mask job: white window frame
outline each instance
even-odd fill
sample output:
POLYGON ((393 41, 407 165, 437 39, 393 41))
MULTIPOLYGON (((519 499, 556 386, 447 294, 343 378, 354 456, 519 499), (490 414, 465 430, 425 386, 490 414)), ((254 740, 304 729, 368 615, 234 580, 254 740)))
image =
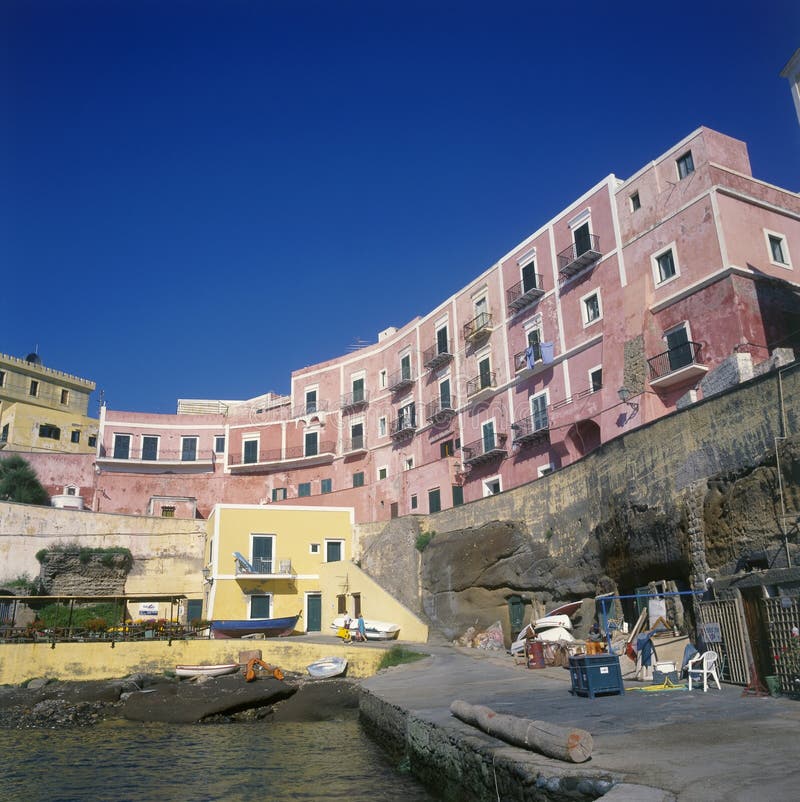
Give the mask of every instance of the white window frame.
POLYGON ((258 463, 260 454, 260 434, 256 434, 252 435, 244 435, 242 438, 242 454, 241 456, 242 464, 253 464, 258 463), (256 458, 255 463, 245 463, 245 444, 249 442, 256 442, 256 458))
POLYGON ((404 458, 403 467, 403 471, 413 470, 415 464, 414 455, 404 458))
POLYGON ((362 370, 355 373, 351 374, 350 379, 350 389, 351 397, 354 397, 355 391, 354 384, 358 381, 362 381, 363 385, 363 395, 365 399, 367 394, 366 377, 366 370, 362 370))
POLYGON ((681 272, 675 240, 666 246, 653 253, 650 258, 654 282, 655 287, 659 287, 669 283, 680 277, 681 272), (659 259, 669 252, 671 252, 674 269, 674 274, 667 278, 662 279, 660 274, 659 259))
POLYGON ((544 465, 538 466, 537 470, 537 474, 538 478, 548 475, 554 471, 554 466, 551 462, 544 465))
POLYGON ((227 443, 227 437, 224 434, 220 435, 214 435, 214 454, 224 454, 226 449, 227 443), (221 451, 218 448, 220 438, 223 442, 223 447, 221 451))
POLYGON ((144 462, 144 442, 146 438, 156 439, 156 447, 155 460, 153 461, 158 461, 160 454, 161 436, 154 434, 143 434, 140 438, 140 459, 144 462))
MULTIPOLYGON (((532 426, 535 424, 535 419, 536 413, 534 407, 534 401, 544 397, 545 415, 547 419, 547 426, 549 429, 550 421, 548 410, 550 405, 549 398, 549 389, 545 389, 537 393, 534 393, 529 396, 529 410, 532 426)), ((544 429, 544 427, 540 427, 540 429, 544 429)))
POLYGON ((449 335, 449 319, 446 317, 443 322, 437 323, 434 327, 434 341, 437 355, 440 353, 438 349, 439 345, 438 341, 439 337, 439 332, 443 330, 445 331, 447 344, 447 352, 450 352, 452 347, 449 335))
POLYGON ((133 442, 133 435, 124 433, 114 433, 113 437, 112 448, 112 458, 116 458, 115 456, 117 449, 117 438, 128 438, 128 455, 127 459, 131 458, 133 442))
POLYGON ((593 374, 600 370, 601 376, 600 388, 601 390, 603 385, 602 378, 602 374, 603 368, 602 364, 593 367, 588 370, 588 385, 589 389, 593 392, 597 392, 600 390, 594 390, 593 374))
POLYGON ((387 369, 384 368, 379 371, 379 387, 384 390, 387 386, 388 378, 387 369))
POLYGON ((331 562, 345 562, 346 558, 345 553, 345 540, 340 538, 325 538, 324 540, 325 548, 323 556, 324 562, 328 564, 328 545, 334 543, 340 543, 340 560, 331 562))
POLYGON ((309 554, 316 555, 320 554, 321 543, 309 543, 309 554))
POLYGON ((488 477, 482 481, 483 498, 485 498, 502 493, 502 477, 499 475, 488 477), (490 486, 496 482, 498 485, 498 490, 496 493, 491 491, 490 486))
POLYGON ((276 535, 271 533, 257 532, 251 532, 250 535, 249 549, 248 556, 251 563, 254 563, 254 554, 253 547, 255 538, 267 538, 271 540, 271 550, 272 558, 271 573, 273 574, 277 573, 276 568, 278 564, 276 553, 276 535))
POLYGON ((388 478, 389 472, 388 465, 381 465, 383 466, 378 466, 376 475, 377 477, 377 481, 382 481, 388 478), (385 476, 381 477, 381 471, 385 471, 385 476))
POLYGON ((183 462, 195 462, 199 460, 199 437, 196 435, 185 435, 181 437, 181 441, 180 460, 183 462), (194 460, 184 460, 184 443, 191 440, 193 440, 195 444, 194 453, 194 460))
POLYGON ((304 399, 303 406, 303 415, 315 415, 319 413, 320 409, 319 384, 311 385, 304 388, 303 395, 304 399), (308 410, 308 394, 313 392, 315 395, 315 399, 314 404, 315 408, 312 412, 308 410))
POLYGON ((378 437, 386 437, 388 432, 387 425, 387 416, 381 416, 378 420, 378 437))
POLYGON ((320 433, 319 429, 313 428, 304 430, 303 435, 303 457, 318 456, 320 453, 320 433), (308 455, 307 450, 307 437, 310 435, 316 435, 316 449, 315 454, 308 455))
POLYGON ((630 209, 631 213, 634 213, 640 209, 641 209, 641 199, 639 191, 635 189, 629 196, 629 201, 630 209))
POLYGON ((584 329, 603 320, 603 309, 600 288, 598 287, 580 298, 581 317, 584 329), (589 320, 588 315, 588 306, 587 301, 596 295, 597 300, 598 312, 598 316, 589 320))
POLYGON ((269 600, 269 613, 267 618, 273 618, 274 602, 273 593, 269 592, 260 592, 248 595, 247 614, 248 620, 264 620, 266 619, 253 618, 251 614, 252 606, 252 600, 255 596, 260 598, 267 597, 269 600))
POLYGON ((677 157, 675 161, 678 180, 683 180, 693 174, 696 170, 693 154, 691 149, 688 149, 678 157, 677 157), (685 175, 681 175, 681 162, 688 156, 691 161, 691 169, 685 175))
POLYGON ((785 235, 768 229, 763 229, 765 241, 767 249, 768 259, 772 265, 785 269, 793 269, 788 245, 788 241, 785 235), (780 244, 783 255, 786 260, 785 262, 776 262, 773 258, 770 236, 780 240, 780 244))

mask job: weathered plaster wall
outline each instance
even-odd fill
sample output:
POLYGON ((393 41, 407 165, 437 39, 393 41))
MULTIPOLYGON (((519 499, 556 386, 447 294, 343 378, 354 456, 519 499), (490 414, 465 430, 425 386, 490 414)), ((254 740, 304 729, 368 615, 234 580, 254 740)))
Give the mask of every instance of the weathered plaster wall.
MULTIPOLYGON (((435 626, 451 637, 473 624, 487 625, 498 619, 508 626, 507 596, 519 592, 542 605, 620 588, 629 590, 655 579, 675 579, 693 585, 710 571, 731 572, 743 549, 769 547, 778 555, 781 542, 774 438, 790 434, 797 433, 800 403, 800 369, 796 364, 783 372, 781 388, 777 372, 769 374, 605 444, 582 461, 530 484, 481 501, 416 518, 422 530, 437 532, 423 553, 420 604, 435 626), (786 405, 781 415, 781 394, 786 405)), ((403 527, 389 525, 378 531, 375 526, 358 527, 362 565, 383 584, 409 589, 415 586, 414 566, 393 556, 411 537, 403 527)), ((791 438, 780 442, 785 509, 800 510, 800 443, 791 438)))
POLYGON ((125 585, 125 593, 185 593, 198 597, 202 590, 202 561, 205 532, 205 521, 93 513, 0 502, 0 582, 12 580, 26 573, 32 578, 38 576, 40 567, 35 555, 39 550, 56 545, 79 542, 83 546, 92 548, 117 546, 129 548, 135 561, 125 585))

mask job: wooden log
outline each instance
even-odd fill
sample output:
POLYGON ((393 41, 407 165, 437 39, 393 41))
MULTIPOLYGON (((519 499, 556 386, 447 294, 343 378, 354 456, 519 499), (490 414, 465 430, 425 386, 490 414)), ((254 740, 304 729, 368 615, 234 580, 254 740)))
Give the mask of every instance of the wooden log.
POLYGON ((509 715, 499 714, 486 706, 474 705, 456 699, 450 706, 451 713, 461 720, 513 745, 528 749, 567 762, 580 763, 589 759, 593 748, 593 739, 589 732, 576 728, 566 728, 547 722, 527 719, 509 715))

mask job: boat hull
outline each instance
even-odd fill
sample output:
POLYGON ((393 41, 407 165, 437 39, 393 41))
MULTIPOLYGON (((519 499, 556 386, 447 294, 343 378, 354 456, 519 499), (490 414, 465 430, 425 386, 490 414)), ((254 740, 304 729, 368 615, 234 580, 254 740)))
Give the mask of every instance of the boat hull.
POLYGON ((216 665, 176 665, 176 676, 183 677, 208 676, 213 677, 227 675, 237 672, 240 668, 239 664, 220 664, 216 665))
MULTIPOLYGON (((366 640, 392 640, 398 637, 400 626, 389 622, 364 620, 366 640)), ((344 624, 344 617, 339 617, 334 619, 330 626, 331 629, 337 630, 343 628, 344 624)), ((358 620, 352 619, 349 628, 351 633, 358 632, 358 620)))
POLYGON ((215 620, 210 623, 211 636, 218 639, 231 638, 239 638, 256 635, 261 635, 265 637, 277 637, 291 634, 295 628, 300 615, 285 618, 241 620, 215 620))
POLYGON ((317 679, 329 678, 342 675, 346 671, 347 665, 347 659, 340 657, 323 658, 307 666, 307 670, 310 676, 317 679))

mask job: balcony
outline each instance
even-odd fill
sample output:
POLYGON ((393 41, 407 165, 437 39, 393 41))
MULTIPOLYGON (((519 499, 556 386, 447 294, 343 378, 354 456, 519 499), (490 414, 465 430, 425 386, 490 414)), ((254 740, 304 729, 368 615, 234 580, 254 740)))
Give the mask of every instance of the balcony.
POLYGON ((474 402, 491 395, 497 386, 495 371, 487 371, 467 381, 466 390, 469 401, 474 402))
POLYGON ((431 370, 435 370, 447 364, 453 357, 452 343, 448 341, 444 349, 439 343, 423 351, 423 363, 425 367, 431 370))
POLYGON ((361 435, 343 440, 343 453, 346 455, 353 455, 363 453, 367 451, 366 438, 364 435, 361 435))
POLYGON ((519 352, 514 355, 514 366, 515 374, 518 379, 524 379, 541 371, 548 366, 543 361, 542 349, 540 343, 534 343, 524 350, 519 352), (529 355, 529 348, 531 349, 529 355))
POLYGON ((701 353, 701 344, 689 341, 681 344, 648 360, 650 385, 655 389, 670 389, 675 386, 697 379, 707 373, 710 368, 700 363, 701 353))
POLYGON ((477 342, 487 338, 492 333, 492 314, 487 312, 482 312, 463 326, 463 335, 465 340, 470 343, 477 342))
POLYGON ((456 404, 455 399, 451 397, 449 400, 436 399, 430 402, 426 406, 426 419, 432 423, 437 424, 445 423, 456 415, 456 404))
POLYGON ((276 467, 286 468, 297 467, 306 467, 329 463, 333 461, 336 449, 336 443, 327 441, 319 444, 313 453, 306 452, 303 446, 287 447, 284 452, 280 449, 260 449, 256 454, 246 454, 233 452, 229 453, 228 466, 232 473, 249 473, 261 471, 276 467))
POLYGON ((480 439, 462 447, 463 459, 464 466, 474 466, 483 463, 501 459, 507 457, 507 451, 505 445, 507 438, 505 433, 499 434, 486 434, 480 439))
POLYGON ((133 470, 139 472, 160 472, 168 469, 172 470, 179 469, 183 471, 205 471, 213 468, 215 456, 213 450, 201 450, 185 452, 181 450, 163 450, 131 456, 129 449, 117 449, 100 445, 100 454, 97 460, 98 465, 125 470, 133 470))
POLYGON ((413 416, 402 416, 391 422, 390 437, 394 440, 399 440, 412 437, 416 430, 416 423, 413 416))
POLYGON ((266 578, 287 579, 295 578, 296 574, 289 559, 277 561, 266 558, 254 558, 249 562, 237 552, 234 556, 235 566, 235 578, 240 579, 262 579, 266 578))
POLYGON ((415 378, 410 367, 402 368, 391 375, 388 381, 388 389, 392 392, 397 392, 413 385, 415 378))
POLYGON ((512 444, 517 445, 524 446, 536 444, 542 442, 549 442, 549 423, 546 412, 544 414, 540 414, 528 417, 514 423, 510 426, 513 432, 512 439, 512 444))
POLYGON ((368 405, 368 392, 362 389, 342 395, 341 400, 341 408, 342 412, 353 411, 364 407, 368 405))
POLYGON ((542 276, 537 273, 531 278, 522 281, 508 289, 506 295, 507 305, 514 313, 526 307, 539 300, 544 294, 542 276))
POLYGON ((317 417, 322 418, 328 410, 328 401, 319 400, 314 402, 307 402, 296 405, 291 408, 290 418, 304 418, 317 417))
POLYGON ((602 255, 599 249, 599 235, 591 234, 582 239, 580 243, 574 243, 558 254, 559 274, 562 280, 568 279, 579 273, 585 268, 597 261, 602 255))

